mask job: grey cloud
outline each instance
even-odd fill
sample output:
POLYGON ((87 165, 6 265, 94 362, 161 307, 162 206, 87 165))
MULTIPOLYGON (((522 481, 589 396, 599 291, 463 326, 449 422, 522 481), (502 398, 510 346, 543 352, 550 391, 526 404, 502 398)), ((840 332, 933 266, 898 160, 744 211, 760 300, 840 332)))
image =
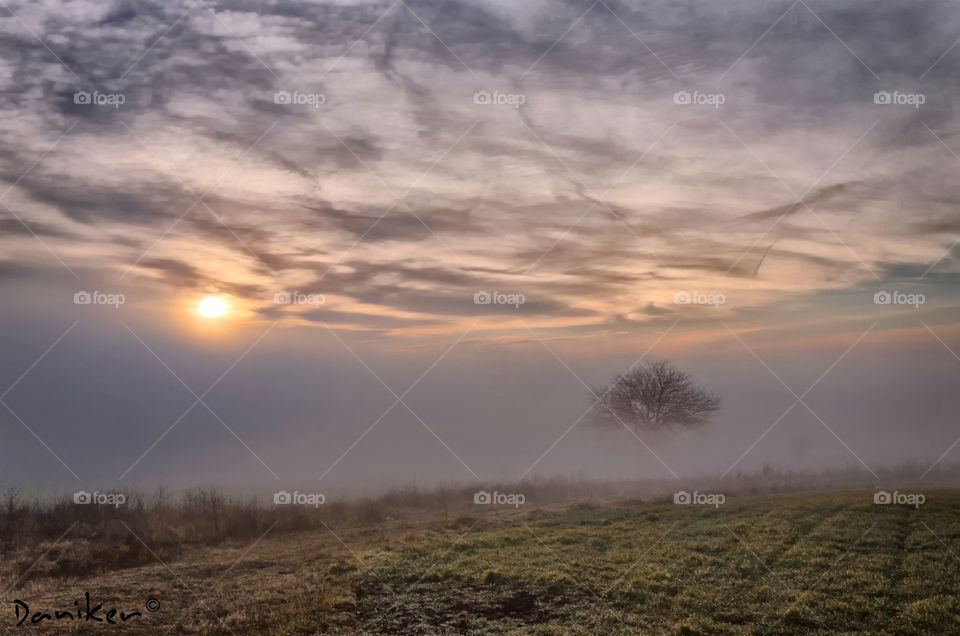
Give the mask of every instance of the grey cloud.
MULTIPOLYGON (((575 308, 555 299, 559 288, 548 284, 525 285, 518 281, 516 285, 478 277, 462 269, 397 263, 372 263, 364 261, 347 261, 340 267, 351 271, 330 271, 306 288, 323 293, 347 296, 361 302, 416 313, 431 314, 439 316, 479 316, 497 314, 568 316, 589 316, 595 313, 575 308), (481 291, 524 294, 526 302, 518 307, 511 305, 474 305, 474 294, 481 291), (431 290, 425 291, 423 286, 432 286, 431 290)), ((585 291, 590 286, 584 285, 579 291, 585 291)))
POLYGON ((178 184, 167 182, 129 184, 123 187, 88 183, 75 177, 61 174, 51 174, 42 169, 37 169, 18 183, 17 187, 25 192, 34 201, 53 206, 68 218, 81 223, 96 225, 104 222, 111 221, 137 226, 153 226, 168 223, 179 216, 190 207, 196 197, 178 184))
POLYGON ((163 283, 182 288, 198 288, 211 287, 243 297, 256 297, 265 298, 269 291, 258 285, 236 283, 220 278, 213 278, 192 265, 175 259, 163 258, 144 258, 139 262, 139 266, 147 270, 161 274, 163 283))
MULTIPOLYGON (((950 3, 870 6, 835 6, 810 2, 810 8, 883 79, 879 83, 816 17, 799 3, 739 61, 723 82, 714 83, 791 4, 698 6, 686 3, 596 5, 558 42, 590 5, 572 2, 507 10, 472 3, 417 0, 383 15, 391 3, 320 5, 288 1, 261 6, 249 0, 223 0, 208 6, 119 2, 71 22, 51 12, 38 21, 38 32, 77 74, 81 87, 38 42, 15 29, 0 38, 0 51, 15 67, 0 99, 7 114, 29 106, 55 131, 77 118, 95 153, 97 136, 128 135, 121 121, 135 130, 175 130, 300 180, 306 191, 264 205, 224 191, 207 199, 229 228, 198 206, 175 231, 237 252, 254 274, 325 270, 360 236, 364 247, 391 248, 415 244, 424 259, 416 266, 375 258, 353 277, 332 273, 324 282, 360 301, 458 316, 461 290, 503 287, 508 280, 545 297, 523 310, 571 316, 571 296, 597 297, 668 277, 664 269, 755 279, 765 259, 790 259, 815 267, 827 279, 848 262, 773 244, 782 237, 833 244, 828 232, 801 222, 807 206, 793 204, 787 191, 769 206, 771 176, 718 125, 722 117, 752 145, 773 134, 795 139, 810 131, 828 138, 836 129, 852 130, 850 142, 875 119, 881 122, 862 148, 904 169, 822 185, 804 200, 819 213, 858 216, 896 200, 922 209, 924 216, 907 224, 920 237, 951 233, 951 193, 929 177, 913 176, 934 160, 902 160, 898 152, 939 153, 939 162, 951 158, 922 124, 936 128, 950 144, 954 87, 946 80, 958 67, 958 56, 946 55, 922 83, 918 78, 949 46, 960 21, 950 3), (481 123, 408 199, 419 220, 400 205, 379 221, 386 207, 365 201, 358 181, 337 201, 331 187, 352 174, 381 190, 369 166, 395 188, 412 183, 410 157, 443 151, 475 120, 481 123), (624 178, 624 185, 697 186, 705 199, 649 204, 638 187, 620 203, 595 201, 604 181, 632 164, 667 125, 679 121, 668 139, 624 178), (493 86, 537 96, 528 109, 480 110, 468 101, 476 81, 454 54, 493 86), (670 94, 680 88, 707 90, 729 91, 728 110, 717 112, 672 109, 670 94), (476 183, 499 183, 498 170, 537 178, 538 200, 517 201, 493 187, 478 201, 476 183), (271 94, 305 84, 331 94, 325 109, 290 109, 273 103, 271 94), (897 87, 929 93, 925 109, 881 109, 871 102, 874 90, 897 87), (84 108, 71 100, 74 89, 88 86, 127 94, 123 109, 84 108), (245 40, 256 55, 219 26, 210 9, 224 18, 256 21, 258 37, 245 40), (448 272, 426 263, 449 256, 434 231, 469 263, 448 272), (558 126, 556 116, 568 112, 571 119, 589 117, 593 127, 558 126), (553 274, 549 282, 527 283, 522 274, 539 259, 535 272, 553 274), (743 258, 758 232, 783 216, 783 222, 743 258), (614 104, 628 119, 608 119, 598 105, 614 104), (628 29, 632 29, 681 79, 677 81, 628 29), (377 274, 407 278, 408 286, 373 280, 377 274), (436 285, 436 293, 414 292, 413 283, 436 285), (744 209, 731 209, 730 192, 742 199, 744 209), (453 90, 463 91, 463 103, 448 101, 453 90), (518 76, 546 52, 529 75, 518 76), (571 176, 553 152, 577 172, 571 176), (567 103, 572 94, 589 106, 567 103), (593 205, 577 227, 569 226, 593 205)), ((104 240, 141 250, 196 200, 168 175, 148 175, 138 166, 116 165, 131 177, 120 186, 76 178, 56 148, 17 188, 32 201, 53 206, 67 218, 104 230, 104 240)), ((12 181, 44 150, 49 131, 3 129, 4 146, 17 147, 31 139, 30 151, 4 150, 4 179, 12 181)), ((180 285, 207 283, 216 276, 202 265, 157 257, 142 264, 180 285)), ((76 238, 46 221, 34 223, 38 234, 69 240, 76 238)), ((816 139, 796 147, 797 164, 805 167, 816 152, 816 139)), ((6 221, 0 229, 22 237, 22 229, 6 221)))
POLYGON ((804 197, 799 201, 783 205, 767 210, 745 214, 733 219, 732 223, 758 221, 772 219, 779 219, 814 208, 822 201, 826 200, 849 189, 850 184, 842 183, 821 188, 804 197))
POLYGON ((29 222, 22 222, 14 218, 5 218, 0 220, 0 236, 18 235, 23 237, 36 235, 42 237, 46 236, 56 238, 77 240, 81 237, 73 233, 47 223, 33 221, 29 222))
MULTIPOLYGON (((392 316, 374 315, 367 313, 342 311, 325 307, 312 308, 307 311, 297 313, 298 317, 309 322, 320 323, 336 326, 359 326, 368 331, 379 333, 386 333, 392 329, 428 326, 440 324, 438 320, 426 318, 405 318, 392 316)), ((285 315, 284 310, 278 306, 257 310, 262 317, 276 320, 285 315)))

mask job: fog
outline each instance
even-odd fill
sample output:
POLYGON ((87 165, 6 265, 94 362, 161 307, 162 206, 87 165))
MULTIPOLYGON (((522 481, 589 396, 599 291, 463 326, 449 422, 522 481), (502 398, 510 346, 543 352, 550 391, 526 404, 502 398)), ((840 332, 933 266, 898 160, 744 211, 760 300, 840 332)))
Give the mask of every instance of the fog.
POLYGON ((400 345, 387 339, 305 326, 248 326, 224 340, 185 341, 168 333, 167 325, 123 309, 75 307, 48 283, 6 313, 2 327, 8 336, 0 376, 7 387, 28 371, 3 399, 16 414, 4 409, 0 482, 32 490, 63 489, 81 485, 132 487, 216 485, 242 489, 305 484, 339 495, 380 492, 389 488, 555 476, 595 479, 680 479, 756 472, 764 466, 805 471, 852 467, 868 472, 914 460, 926 470, 956 441, 955 415, 960 399, 955 390, 958 361, 931 333, 924 339, 891 342, 891 331, 864 322, 859 330, 813 345, 784 347, 743 333, 746 349, 718 320, 710 330, 716 341, 689 343, 682 326, 642 329, 638 337, 612 336, 601 346, 585 346, 575 340, 526 338, 497 344, 469 332, 459 342, 456 334, 400 345), (597 429, 582 417, 592 402, 585 385, 600 386, 637 361, 654 344, 646 358, 668 358, 723 399, 722 411, 699 430, 661 432, 597 429), (179 379, 199 397, 223 375, 211 392, 178 421, 196 399, 179 379), (33 367, 34 361, 76 321, 76 325, 33 367))

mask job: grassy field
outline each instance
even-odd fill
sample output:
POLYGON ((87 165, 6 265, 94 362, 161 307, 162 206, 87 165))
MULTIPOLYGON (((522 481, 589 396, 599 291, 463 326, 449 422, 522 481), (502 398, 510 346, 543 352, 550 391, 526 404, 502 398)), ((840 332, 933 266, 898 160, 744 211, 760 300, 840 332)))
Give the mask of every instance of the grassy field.
POLYGON ((956 493, 937 493, 921 508, 873 505, 871 493, 765 497, 731 501, 719 508, 645 504, 603 508, 583 506, 562 514, 534 514, 459 537, 412 546, 364 574, 357 589, 357 627, 373 633, 574 634, 578 633, 797 634, 816 632, 917 634, 960 632, 960 563, 954 551, 960 548, 960 499, 956 493))
POLYGON ((25 630, 41 633, 143 633, 282 634, 657 634, 960 633, 960 494, 956 491, 927 491, 924 506, 874 505, 872 492, 729 497, 721 507, 674 504, 670 501, 507 508, 484 506, 469 516, 404 523, 388 520, 383 523, 263 535, 261 539, 185 549, 176 559, 84 577, 37 577, 3 597, 7 608, 0 630, 14 631, 13 598, 25 599, 34 608, 65 608, 87 591, 106 606, 141 610, 145 614, 116 629, 77 621, 48 622, 25 630), (158 599, 159 611, 142 610, 147 598, 158 599))

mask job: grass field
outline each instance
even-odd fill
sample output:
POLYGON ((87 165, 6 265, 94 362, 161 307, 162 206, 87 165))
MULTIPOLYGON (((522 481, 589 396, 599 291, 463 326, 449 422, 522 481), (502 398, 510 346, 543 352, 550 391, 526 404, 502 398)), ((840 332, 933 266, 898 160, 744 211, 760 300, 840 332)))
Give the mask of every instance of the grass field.
MULTIPOLYGON (((666 501, 595 505, 586 503, 536 509, 483 507, 483 513, 453 519, 347 527, 264 535, 263 539, 186 550, 175 560, 78 578, 39 578, 4 596, 8 609, 20 597, 36 608, 64 608, 88 591, 107 607, 141 608, 148 597, 157 599, 162 607, 113 630, 133 633, 294 634, 657 634, 960 633, 960 491, 933 491, 923 506, 874 505, 872 492, 729 497, 723 506, 676 505, 666 501)), ((57 621, 20 629, 44 633, 88 633, 89 624, 79 621, 57 621)), ((14 614, 11 608, 0 626, 13 632, 14 614)))
POLYGON ((675 633, 679 634, 852 632, 913 634, 960 632, 960 563, 953 551, 960 546, 960 497, 942 492, 921 508, 873 505, 871 493, 841 495, 795 495, 731 501, 718 509, 665 504, 599 508, 584 506, 559 515, 534 515, 460 537, 413 546, 362 576, 357 602, 358 627, 376 633, 532 633, 537 634, 616 633, 675 633))

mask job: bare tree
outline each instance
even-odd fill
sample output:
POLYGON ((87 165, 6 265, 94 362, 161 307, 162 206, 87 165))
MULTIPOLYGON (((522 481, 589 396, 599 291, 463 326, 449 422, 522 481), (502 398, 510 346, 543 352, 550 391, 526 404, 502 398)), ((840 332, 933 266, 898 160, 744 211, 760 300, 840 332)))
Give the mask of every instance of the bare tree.
POLYGON ((593 401, 599 399, 591 414, 594 423, 620 426, 621 422, 636 429, 660 429, 673 426, 687 427, 705 424, 713 413, 720 408, 720 398, 694 383, 690 376, 666 361, 660 360, 630 370, 620 375, 607 387, 602 387, 594 391, 593 401))

